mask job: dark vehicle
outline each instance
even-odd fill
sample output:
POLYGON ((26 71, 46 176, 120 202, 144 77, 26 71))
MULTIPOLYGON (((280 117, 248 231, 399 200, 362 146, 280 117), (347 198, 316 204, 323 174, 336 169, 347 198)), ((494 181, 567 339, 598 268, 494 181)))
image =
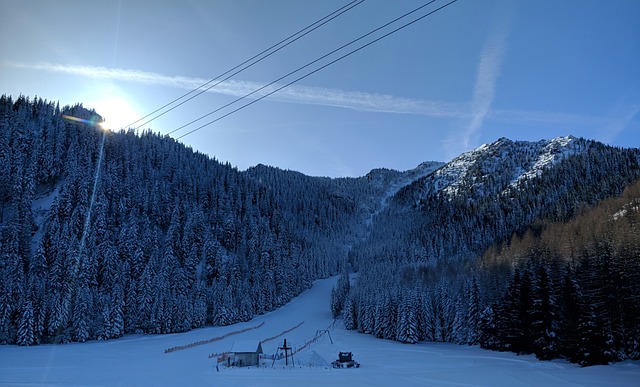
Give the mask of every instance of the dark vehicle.
POLYGON ((340 352, 339 351, 338 360, 333 361, 332 364, 333 368, 359 368, 360 365, 357 361, 353 360, 353 357, 352 352, 340 352))

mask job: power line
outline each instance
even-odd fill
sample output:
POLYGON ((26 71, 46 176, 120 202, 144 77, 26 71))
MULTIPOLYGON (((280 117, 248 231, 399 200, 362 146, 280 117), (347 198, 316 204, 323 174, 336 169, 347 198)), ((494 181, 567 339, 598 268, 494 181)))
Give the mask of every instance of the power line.
POLYGON ((348 11, 364 2, 366 0, 354 0, 302 29, 273 45, 241 63, 203 84, 173 100, 159 108, 128 125, 129 128, 138 123, 137 128, 141 127, 149 123, 175 109, 225 81, 265 59, 298 40, 348 11), (176 105, 142 123, 138 124, 139 122, 147 118, 190 95, 194 93, 197 93, 176 105), (229 75, 210 86, 205 87, 228 74, 229 75))
POLYGON ((406 17, 433 3, 438 0, 432 0, 412 10, 377 28, 353 40, 306 64, 265 85, 216 109, 169 132, 166 134, 172 134, 207 117, 248 97, 306 68, 345 48, 390 25, 401 19, 406 17))
MULTIPOLYGON (((320 67, 284 85, 248 103, 225 114, 194 129, 176 138, 176 139, 180 139, 222 119, 259 101, 301 80, 306 78, 335 63, 361 50, 396 32, 425 18, 450 5, 458 1, 459 0, 453 0, 448 3, 391 31, 375 39, 320 67)), ((406 14, 385 25, 386 26, 407 15, 406 14)), ((232 102, 233 103, 245 98, 246 96, 238 99, 232 102)), ((437 0, 433 0, 428 3, 425 6, 430 4, 437 0)), ((186 126, 186 125, 171 132, 172 133, 186 126)), ((258 90, 264 89, 267 86, 264 86, 258 90)), ((268 85, 270 85, 278 81, 274 81, 268 85)), ((307 67, 309 65, 306 65, 301 68, 307 67)), ((356 41, 361 39, 359 37, 356 41)), ((255 93, 255 91, 248 95, 255 93)), ((364 36, 371 34, 369 33, 364 36)), ((336 51, 335 49, 332 53, 336 51)), ((229 105, 228 103, 225 107, 229 105)), ((217 111, 221 109, 216 109, 217 111)), ((413 13, 414 11, 409 12, 413 13)))
MULTIPOLYGON (((433 10, 359 47, 304 75, 256 99, 194 129, 176 138, 180 139, 243 109, 285 88, 301 80, 306 78, 335 63, 367 47, 419 21, 458 1, 453 0, 448 3, 433 10)), ((237 102, 246 98, 315 63, 372 34, 408 16, 433 3, 438 0, 431 0, 425 4, 359 37, 340 47, 293 71, 235 100, 170 132, 167 134, 171 134, 207 117, 237 102)))

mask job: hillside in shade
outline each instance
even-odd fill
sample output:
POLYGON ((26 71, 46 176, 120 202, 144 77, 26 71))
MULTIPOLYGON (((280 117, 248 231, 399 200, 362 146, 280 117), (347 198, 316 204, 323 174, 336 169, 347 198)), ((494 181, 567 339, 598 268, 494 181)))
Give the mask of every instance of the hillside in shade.
MULTIPOLYGON (((500 333, 486 339, 487 328, 479 323, 490 321, 516 274, 521 277, 527 273, 522 267, 484 264, 485 251, 526 233, 535 224, 569 222, 584 210, 619 194, 640 177, 639 149, 622 149, 571 136, 536 142, 518 142, 503 138, 466 153, 447 163, 427 162, 409 171, 377 169, 360 178, 329 179, 261 165, 242 171, 150 131, 104 131, 93 123, 101 121, 98 114, 79 105, 62 107, 42 99, 0 97, 0 342, 27 345, 116 338, 129 333, 176 333, 210 325, 229 325, 271 311, 290 301, 317 279, 358 270, 358 282, 339 281, 330 302, 335 316, 343 316, 347 328, 403 342, 424 340, 478 343, 499 349, 516 350, 513 345, 500 344, 500 333)), ((616 344, 607 361, 639 356, 633 344, 616 344)), ((629 217, 634 205, 619 209, 612 216, 629 217)), ((625 330, 625 343, 632 343, 638 332, 625 330)), ((636 263, 638 254, 632 247, 630 259, 636 263)), ((625 317, 627 326, 639 316, 625 317)), ((558 270, 550 274, 559 285, 558 270)), ((637 296, 636 287, 625 290, 637 296)))
POLYGON ((61 108, 52 103, 21 97, 14 101, 7 96, 0 98, 0 236, 2 260, 0 273, 0 342, 28 344, 114 338, 132 332, 165 333, 183 331, 206 325, 227 325, 279 307, 310 286, 312 280, 338 273, 346 257, 345 241, 360 237, 356 226, 364 207, 380 205, 375 200, 359 201, 357 197, 371 195, 367 186, 356 182, 310 177, 269 167, 258 167, 242 172, 183 146, 174 140, 147 131, 136 135, 133 131, 106 132, 95 126, 62 118, 69 115, 90 121, 96 114, 79 105, 61 108))

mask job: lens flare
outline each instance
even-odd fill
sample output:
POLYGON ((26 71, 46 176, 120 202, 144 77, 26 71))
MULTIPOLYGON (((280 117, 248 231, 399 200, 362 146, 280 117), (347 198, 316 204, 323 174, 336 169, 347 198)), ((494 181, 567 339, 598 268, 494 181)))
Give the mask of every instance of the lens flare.
POLYGON ((78 117, 67 115, 61 115, 61 117, 67 120, 76 122, 80 122, 93 126, 97 126, 102 128, 102 124, 103 122, 98 116, 94 116, 90 119, 86 119, 78 117))

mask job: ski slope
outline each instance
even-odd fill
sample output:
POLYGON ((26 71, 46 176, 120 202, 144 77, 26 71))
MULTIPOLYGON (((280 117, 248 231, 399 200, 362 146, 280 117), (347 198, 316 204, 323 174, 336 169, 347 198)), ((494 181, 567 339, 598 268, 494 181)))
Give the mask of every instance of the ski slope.
POLYGON ((30 347, 0 346, 0 386, 9 386, 277 386, 284 384, 292 386, 539 386, 638 386, 640 382, 640 362, 629 361, 612 365, 583 368, 563 361, 537 361, 534 356, 521 356, 444 343, 422 343, 413 345, 383 340, 344 329, 339 320, 334 326, 329 309, 329 294, 337 278, 316 281, 313 287, 285 306, 248 322, 225 327, 204 328, 185 333, 166 335, 132 335, 116 340, 60 345, 45 345, 30 347), (313 339, 317 331, 329 328, 331 339, 326 334, 293 356, 296 367, 285 366, 285 359, 276 361, 272 368, 272 360, 264 360, 260 367, 241 368, 215 367, 216 357, 208 358, 211 354, 229 351, 236 340, 265 340, 297 326, 287 334, 261 344, 266 355, 273 354, 284 338, 296 348, 313 339), (330 364, 341 350, 352 351, 361 368, 355 369, 332 369, 330 364), (184 347, 189 344, 212 339, 216 341, 164 353, 167 349, 184 347))

